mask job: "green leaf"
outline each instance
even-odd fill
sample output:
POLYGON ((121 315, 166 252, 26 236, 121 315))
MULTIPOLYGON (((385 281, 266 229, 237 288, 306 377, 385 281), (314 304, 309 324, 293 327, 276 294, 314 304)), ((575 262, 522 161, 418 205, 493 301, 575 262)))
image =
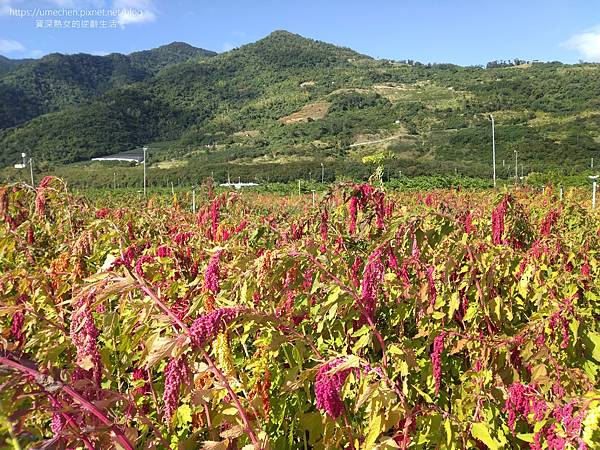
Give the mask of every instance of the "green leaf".
POLYGON ((354 345, 353 348, 353 353, 358 353, 359 350, 366 347, 370 344, 371 340, 371 334, 363 334, 359 339, 354 345))
POLYGON ((488 428, 486 424, 482 422, 477 423, 473 424, 471 431, 472 436, 477 439, 484 443, 490 450, 496 450, 500 448, 498 442, 493 439, 488 428))
POLYGON ((444 420, 444 427, 446 431, 446 445, 450 447, 453 438, 452 431, 452 425, 449 419, 444 420))
POLYGON ((379 382, 374 382, 367 386, 363 391, 356 402, 355 407, 355 411, 357 412, 364 403, 370 398, 371 398, 375 391, 378 387, 379 386, 379 382))
POLYGON ((413 388, 429 403, 433 403, 431 396, 430 396, 415 385, 413 385, 413 388))
POLYGON ((327 315, 327 319, 330 321, 332 321, 336 316, 338 305, 338 303, 334 303, 329 310, 327 315))
POLYGON ((477 303, 471 303, 468 308, 464 318, 463 321, 465 322, 469 322, 474 318, 477 313, 479 306, 477 303))
POLYGON ((177 416, 177 424, 180 426, 185 426, 190 423, 192 422, 192 411, 189 405, 185 404, 183 404, 178 407, 176 414, 177 416))
POLYGON ((592 349, 592 357, 598 362, 600 362, 600 334, 593 332, 589 332, 588 336, 592 343, 593 348, 592 349))
POLYGON ((449 304, 448 317, 451 319, 454 315, 458 308, 460 304, 459 292, 453 292, 450 299, 449 304))
POLYGON ((369 425, 369 432, 366 437, 364 445, 364 448, 369 449, 367 448, 372 448, 374 444, 379 436, 381 432, 382 424, 383 420, 381 415, 377 414, 370 420, 369 425))
POLYGON ((534 442, 534 434, 532 433, 518 433, 516 436, 517 438, 526 442, 530 442, 530 443, 534 442))

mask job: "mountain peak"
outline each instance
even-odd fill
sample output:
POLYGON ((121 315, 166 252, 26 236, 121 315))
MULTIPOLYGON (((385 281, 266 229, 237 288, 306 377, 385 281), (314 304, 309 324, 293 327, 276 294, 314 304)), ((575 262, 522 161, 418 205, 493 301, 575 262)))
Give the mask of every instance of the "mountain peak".
POLYGON ((166 66, 194 59, 212 57, 217 53, 204 49, 195 47, 187 43, 175 41, 158 47, 153 49, 135 52, 130 54, 129 57, 135 66, 146 68, 151 67, 152 71, 156 71, 166 66))
MULTIPOLYGON (((285 30, 275 30, 263 38, 257 41, 256 43, 264 42, 281 41, 286 41, 295 42, 299 44, 321 43, 322 42, 285 30)), ((330 43, 326 45, 331 45, 330 43)))
POLYGON ((283 29, 278 29, 280 30, 275 30, 270 33, 265 38, 265 39, 271 37, 280 37, 278 36, 285 37, 299 37, 303 39, 307 39, 300 35, 283 29))
POLYGON ((351 59, 370 57, 362 55, 348 48, 338 46, 309 38, 284 30, 276 30, 254 43, 240 47, 235 52, 252 54, 260 59, 277 67, 324 67, 339 64, 345 64, 351 59))

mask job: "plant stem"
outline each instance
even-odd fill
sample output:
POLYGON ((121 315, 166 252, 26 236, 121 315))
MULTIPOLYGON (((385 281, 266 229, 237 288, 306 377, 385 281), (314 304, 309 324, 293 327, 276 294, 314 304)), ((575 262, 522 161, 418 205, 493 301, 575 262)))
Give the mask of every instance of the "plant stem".
POLYGON ((308 258, 321 270, 325 272, 339 287, 353 297, 356 305, 359 309, 361 313, 366 319, 382 349, 382 362, 384 367, 387 367, 387 359, 385 343, 381 335, 376 328, 374 323, 362 305, 360 297, 352 289, 347 286, 336 276, 332 273, 322 264, 315 258, 311 255, 307 254, 308 258))
MULTIPOLYGON (((231 397, 237 409, 244 424, 245 430, 253 444, 257 448, 262 448, 258 439, 251 426, 247 415, 238 397, 233 390, 224 374, 218 369, 206 351, 201 348, 200 350, 203 357, 206 361, 213 374, 219 379, 231 397)), ((158 297, 146 284, 144 280, 136 274, 134 274, 140 286, 141 290, 151 298, 157 306, 160 309, 168 315, 181 329, 191 340, 191 334, 190 330, 158 297)))
POLYGON ((208 354, 204 349, 200 349, 202 355, 213 373, 221 382, 231 397, 240 415, 246 429, 246 431, 255 447, 260 449, 263 448, 251 427, 247 415, 240 402, 238 396, 234 392, 225 376, 216 366, 208 354))
MULTIPOLYGON (((64 412, 60 412, 61 415, 67 422, 70 425, 76 430, 82 432, 81 428, 79 427, 73 419, 70 414, 64 412)), ((84 443, 89 450, 94 450, 93 444, 89 440, 84 434, 81 434, 81 438, 84 443)), ((61 408, 63 407, 60 401, 52 395, 53 394, 48 393, 49 398, 51 398, 53 402, 61 408)))
POLYGON ((32 377, 36 383, 46 390, 50 387, 53 389, 60 389, 81 405, 85 409, 110 428, 115 437, 116 441, 126 450, 134 450, 134 446, 129 441, 119 427, 109 420, 107 416, 98 407, 87 400, 69 386, 59 381, 53 379, 41 373, 35 368, 28 367, 15 360, 4 357, 0 357, 0 364, 10 367, 32 377))

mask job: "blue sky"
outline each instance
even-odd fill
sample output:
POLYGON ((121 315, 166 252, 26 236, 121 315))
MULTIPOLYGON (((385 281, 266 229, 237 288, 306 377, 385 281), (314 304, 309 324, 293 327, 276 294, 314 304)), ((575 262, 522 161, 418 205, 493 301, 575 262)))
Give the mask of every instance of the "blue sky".
POLYGON ((196 46, 220 52, 260 39, 276 29, 284 29, 308 37, 346 46, 375 57, 394 59, 413 59, 425 62, 448 62, 460 64, 484 64, 489 60, 518 58, 525 59, 556 60, 573 63, 580 59, 600 62, 600 0, 418 0, 199 0, 0 0, 0 54, 12 58, 37 57, 53 52, 106 54, 112 52, 126 53, 151 48, 174 41, 184 41, 196 46))

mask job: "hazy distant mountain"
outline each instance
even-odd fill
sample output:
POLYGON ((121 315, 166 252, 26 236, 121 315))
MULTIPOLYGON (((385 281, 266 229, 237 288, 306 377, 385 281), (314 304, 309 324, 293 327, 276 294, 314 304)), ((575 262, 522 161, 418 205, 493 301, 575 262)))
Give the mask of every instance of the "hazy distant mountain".
POLYGON ((1 76, 10 71, 22 65, 34 61, 31 59, 10 59, 1 55, 0 56, 0 76, 1 76))
POLYGON ((54 53, 37 60, 9 60, 5 58, 0 59, 0 74, 5 66, 4 74, 0 76, 0 128, 8 128, 45 113, 56 111, 66 107, 88 103, 98 96, 114 88, 145 80, 169 65, 212 56, 216 53, 181 43, 173 43, 155 49, 124 55, 115 53, 105 56, 95 56, 87 54, 66 55, 54 53))

